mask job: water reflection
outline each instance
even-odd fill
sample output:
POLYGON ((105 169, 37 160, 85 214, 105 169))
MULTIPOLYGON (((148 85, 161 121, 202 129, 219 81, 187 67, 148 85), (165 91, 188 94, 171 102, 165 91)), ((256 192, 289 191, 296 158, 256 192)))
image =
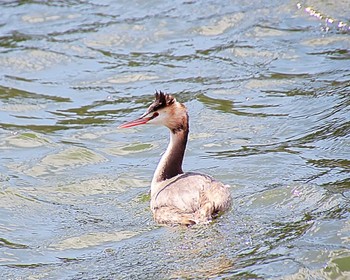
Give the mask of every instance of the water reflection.
POLYGON ((247 105, 241 104, 234 105, 232 101, 225 99, 224 101, 223 99, 211 98, 205 95, 198 96, 198 100, 202 102, 207 105, 210 109, 217 110, 227 113, 231 113, 235 114, 239 116, 262 117, 280 116, 282 117, 288 114, 277 114, 261 113, 265 108, 269 109, 270 108, 278 107, 280 105, 266 104, 251 104, 247 105), (247 112, 250 108, 252 112, 247 112), (255 111, 261 111, 260 112, 255 111))
POLYGON ((6 104, 21 103, 36 103, 36 105, 38 101, 42 101, 42 103, 47 102, 68 102, 72 101, 68 98, 63 98, 63 97, 47 95, 30 92, 14 88, 4 87, 0 86, 1 94, 1 101, 6 104))
POLYGON ((0 95, 0 273, 5 279, 49 278, 53 279, 208 278, 274 278, 278 279, 321 278, 349 278, 349 273, 349 93, 349 34, 342 26, 325 24, 324 17, 347 23, 347 1, 287 3, 279 1, 232 1, 224 4, 220 1, 125 2, 127 1, 6 1, 1 3, 0 35, 1 63, 0 95), (121 122, 143 113, 155 90, 169 91, 188 106, 191 119, 191 135, 185 161, 185 169, 208 173, 229 184, 235 202, 231 211, 209 226, 188 228, 163 228, 154 224, 149 208, 149 186, 153 171, 168 140, 167 130, 159 128, 136 128, 127 132, 116 129, 121 122))

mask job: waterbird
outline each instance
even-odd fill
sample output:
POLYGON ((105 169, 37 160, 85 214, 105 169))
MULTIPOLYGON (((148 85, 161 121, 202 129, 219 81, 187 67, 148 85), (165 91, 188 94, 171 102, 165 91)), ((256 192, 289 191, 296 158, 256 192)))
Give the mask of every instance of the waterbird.
POLYGON ((140 125, 148 124, 163 125, 170 129, 170 141, 165 152, 162 156, 156 169, 151 184, 151 199, 150 206, 153 213, 153 217, 156 223, 170 225, 182 225, 191 226, 195 224, 207 224, 220 213, 227 211, 231 207, 232 199, 229 189, 229 185, 225 185, 208 175, 194 172, 183 172, 182 166, 189 133, 189 118, 186 106, 176 100, 174 96, 160 91, 156 91, 154 101, 142 116, 132 121, 127 122, 119 126, 119 128, 128 128, 140 125))

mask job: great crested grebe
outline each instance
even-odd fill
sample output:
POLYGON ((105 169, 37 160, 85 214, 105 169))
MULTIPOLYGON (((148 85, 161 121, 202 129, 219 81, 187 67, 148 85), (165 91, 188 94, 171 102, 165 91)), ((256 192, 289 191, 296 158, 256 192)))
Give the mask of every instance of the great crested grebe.
POLYGON ((149 124, 164 125, 170 129, 170 142, 157 167, 152 180, 151 187, 151 208, 155 221, 160 224, 176 225, 177 224, 190 225, 210 222, 218 213, 228 210, 231 205, 231 196, 228 185, 225 185, 209 176, 204 174, 188 172, 184 173, 182 169, 182 165, 188 137, 189 129, 188 114, 185 105, 180 103, 171 95, 159 91, 155 93, 155 101, 150 105, 148 109, 142 116, 135 120, 123 124, 118 128, 127 128, 144 124, 149 124))

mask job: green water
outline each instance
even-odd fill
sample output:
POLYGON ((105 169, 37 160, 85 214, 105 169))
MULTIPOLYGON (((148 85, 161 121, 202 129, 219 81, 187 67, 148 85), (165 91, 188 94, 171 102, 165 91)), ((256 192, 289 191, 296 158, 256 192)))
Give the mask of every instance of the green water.
POLYGON ((1 279, 319 279, 350 279, 350 217, 349 210, 350 188, 350 41, 348 1, 167 1, 73 1, 4 1, 0 3, 0 264, 1 279), (154 223, 149 206, 150 181, 158 161, 168 142, 168 130, 160 127, 141 127, 118 131, 118 125, 141 115, 152 100, 155 89, 171 93, 189 108, 191 132, 184 164, 184 170, 207 173, 230 185, 234 202, 233 209, 208 226, 188 228, 159 227, 154 223))

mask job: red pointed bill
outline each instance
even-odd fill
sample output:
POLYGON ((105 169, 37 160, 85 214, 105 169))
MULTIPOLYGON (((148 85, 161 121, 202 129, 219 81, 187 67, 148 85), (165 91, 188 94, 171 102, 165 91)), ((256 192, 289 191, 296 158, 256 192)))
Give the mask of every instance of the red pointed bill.
POLYGON ((131 121, 130 121, 119 126, 118 128, 128 128, 140 125, 145 124, 150 120, 151 120, 151 117, 146 117, 142 118, 142 117, 135 120, 131 121))

